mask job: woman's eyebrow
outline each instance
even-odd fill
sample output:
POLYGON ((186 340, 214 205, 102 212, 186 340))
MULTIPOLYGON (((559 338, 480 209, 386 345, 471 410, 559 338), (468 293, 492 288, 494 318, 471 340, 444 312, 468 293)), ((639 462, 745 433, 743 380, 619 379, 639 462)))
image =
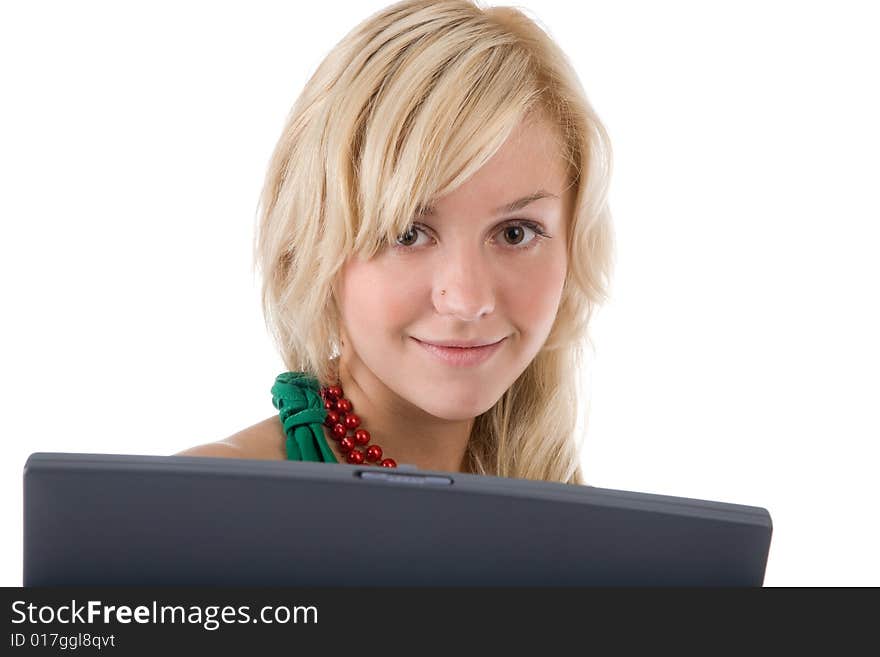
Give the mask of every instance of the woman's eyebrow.
MULTIPOLYGON (((543 190, 539 190, 534 193, 501 206, 494 210, 494 214, 503 214, 517 211, 535 201, 545 198, 558 198, 558 196, 543 190)), ((434 206, 428 205, 416 208, 416 215, 421 217, 433 215, 435 211, 434 206)))

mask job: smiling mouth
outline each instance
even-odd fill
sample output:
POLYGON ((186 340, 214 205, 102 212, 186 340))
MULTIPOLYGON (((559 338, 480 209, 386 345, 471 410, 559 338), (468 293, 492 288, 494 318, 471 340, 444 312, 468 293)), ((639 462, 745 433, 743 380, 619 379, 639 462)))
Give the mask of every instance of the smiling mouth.
POLYGON ((499 350, 506 341, 506 337, 494 343, 480 346, 468 347, 459 347, 443 346, 420 341, 416 338, 411 338, 430 355, 442 363, 453 366, 474 366, 486 361, 499 350))

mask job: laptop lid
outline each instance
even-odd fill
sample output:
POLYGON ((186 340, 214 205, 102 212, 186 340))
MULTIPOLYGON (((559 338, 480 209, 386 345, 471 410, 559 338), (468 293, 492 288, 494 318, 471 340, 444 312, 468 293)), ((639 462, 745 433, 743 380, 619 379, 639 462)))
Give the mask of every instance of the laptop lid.
POLYGON ((762 507, 556 483, 414 469, 384 469, 344 464, 195 457, 61 453, 33 453, 24 467, 23 585, 408 586, 762 586, 772 532, 771 515, 762 507))

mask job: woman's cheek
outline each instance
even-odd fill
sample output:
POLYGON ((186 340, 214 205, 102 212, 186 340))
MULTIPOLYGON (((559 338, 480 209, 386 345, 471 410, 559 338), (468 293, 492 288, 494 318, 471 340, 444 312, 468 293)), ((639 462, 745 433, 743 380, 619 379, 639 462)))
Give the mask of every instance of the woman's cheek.
POLYGON ((508 297, 511 307, 516 308, 517 319, 522 323, 524 330, 529 330, 543 339, 549 331, 555 318, 561 296, 566 270, 564 252, 561 257, 549 257, 536 260, 520 270, 515 283, 509 287, 510 293, 508 297))

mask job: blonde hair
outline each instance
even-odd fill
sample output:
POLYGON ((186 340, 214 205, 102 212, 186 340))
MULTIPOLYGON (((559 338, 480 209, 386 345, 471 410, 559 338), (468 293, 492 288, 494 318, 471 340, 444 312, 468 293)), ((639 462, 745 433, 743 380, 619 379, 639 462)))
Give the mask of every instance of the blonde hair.
POLYGON ((567 161, 575 197, 573 217, 568 223, 568 268, 556 320, 541 351, 492 408, 474 419, 464 470, 479 474, 583 484, 577 431, 579 377, 592 309, 606 299, 612 264, 612 231, 607 196, 611 167, 610 142, 565 54, 544 30, 517 8, 487 7, 468 0, 404 0, 375 13, 348 33, 318 66, 292 108, 271 160, 260 200, 254 247, 255 264, 262 272, 262 301, 265 320, 288 370, 308 372, 324 383, 337 380, 341 317, 334 292, 336 280, 348 256, 370 257, 405 231, 417 210, 461 185, 492 157, 520 121, 533 116, 549 117, 560 130, 562 156, 567 161))

